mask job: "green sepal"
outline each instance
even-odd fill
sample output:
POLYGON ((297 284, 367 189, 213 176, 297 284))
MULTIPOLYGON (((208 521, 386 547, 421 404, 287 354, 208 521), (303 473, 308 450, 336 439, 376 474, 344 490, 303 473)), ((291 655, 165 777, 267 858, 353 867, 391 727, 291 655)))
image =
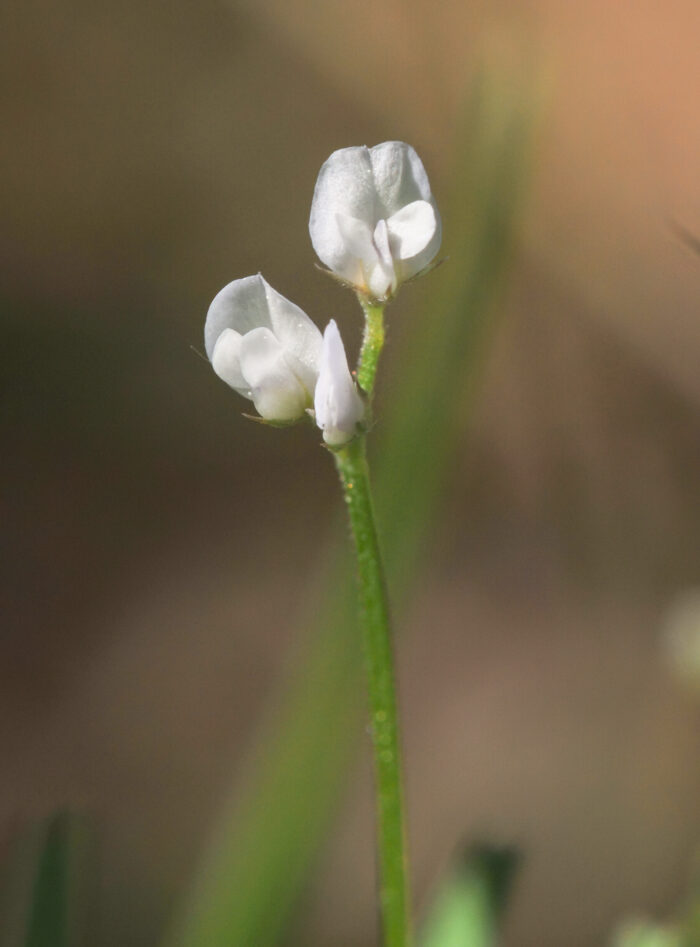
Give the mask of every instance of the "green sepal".
POLYGON ((449 260, 449 256, 445 256, 429 263, 419 271, 412 276, 401 282, 406 283, 410 283, 430 273, 449 260))
MULTIPOLYGON (((244 412, 241 415, 248 420, 255 422, 259 424, 274 428, 287 428, 292 427, 307 419, 303 417, 288 421, 275 421, 264 418, 258 415, 251 415, 244 412)), ((310 409, 306 409, 307 413, 310 409)))
POLYGON ((390 294, 383 297, 376 297, 358 287, 357 285, 328 269, 318 264, 314 264, 317 270, 323 273, 329 277, 344 288, 350 290, 356 294, 362 304, 363 300, 366 304, 385 306, 395 295, 390 294))

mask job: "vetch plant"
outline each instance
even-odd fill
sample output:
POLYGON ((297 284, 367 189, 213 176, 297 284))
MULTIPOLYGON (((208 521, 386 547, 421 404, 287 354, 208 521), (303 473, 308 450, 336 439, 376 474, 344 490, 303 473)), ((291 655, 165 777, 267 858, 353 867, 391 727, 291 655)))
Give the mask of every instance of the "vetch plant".
POLYGON ((365 443, 377 368, 384 341, 384 308, 402 282, 422 273, 434 258, 441 243, 441 224, 425 170, 414 149, 402 142, 387 142, 371 148, 348 148, 334 152, 321 168, 313 199, 309 228, 314 249, 335 275, 355 289, 365 317, 364 337, 354 382, 337 324, 331 319, 323 336, 303 311, 270 287, 260 275, 232 281, 213 299, 205 324, 205 348, 216 373, 239 393, 251 399, 263 419, 275 423, 290 423, 312 415, 335 461, 349 516, 357 562, 360 619, 363 635, 375 770, 381 918, 385 947, 406 947, 412 942, 408 891, 401 758, 393 653, 386 586, 373 508, 365 443))

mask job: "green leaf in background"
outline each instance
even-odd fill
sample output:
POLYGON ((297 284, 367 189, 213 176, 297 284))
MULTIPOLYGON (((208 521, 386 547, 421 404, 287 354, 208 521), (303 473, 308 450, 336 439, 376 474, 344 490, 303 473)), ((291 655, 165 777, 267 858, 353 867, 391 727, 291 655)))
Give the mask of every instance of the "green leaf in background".
POLYGON ((682 947, 700 947, 700 849, 695 854, 691 872, 689 888, 682 911, 682 936, 681 943, 682 947))
POLYGON ((627 923, 617 931, 612 941, 612 947, 684 947, 684 943, 678 930, 670 927, 657 925, 646 921, 633 921, 627 923))
MULTIPOLYGON (((485 70, 473 91, 455 154, 451 199, 441 203, 446 231, 449 262, 423 281, 423 309, 414 317, 410 338, 395 365, 395 376, 384 388, 390 401, 381 407, 381 436, 376 433, 377 455, 373 460, 376 505, 394 611, 398 615, 412 584, 447 477, 451 452, 462 434, 465 418, 465 401, 482 358, 487 325, 511 255, 515 225, 528 170, 533 111, 526 84, 485 70)), ((166 940, 167 947, 271 947, 279 941, 334 812, 356 741, 362 729, 358 712, 364 692, 360 674, 360 643, 355 620, 355 593, 351 570, 342 564, 330 570, 323 587, 331 592, 314 612, 313 633, 296 678, 262 740, 244 786, 218 826, 196 881, 166 940)))
POLYGON ((517 851, 509 847, 500 848, 480 844, 467 850, 454 867, 438 891, 420 938, 420 947, 492 947, 495 943, 519 859, 517 851))
POLYGON ((85 922, 87 914, 87 867, 88 835, 85 819, 68 812, 58 812, 42 822, 29 826, 17 841, 15 853, 7 869, 3 895, 2 947, 79 947, 85 943, 85 922))
POLYGON ((611 947, 700 947, 700 850, 695 856, 687 892, 679 909, 674 912, 674 916, 666 923, 662 924, 645 918, 638 918, 625 921, 615 931, 611 940, 611 947))

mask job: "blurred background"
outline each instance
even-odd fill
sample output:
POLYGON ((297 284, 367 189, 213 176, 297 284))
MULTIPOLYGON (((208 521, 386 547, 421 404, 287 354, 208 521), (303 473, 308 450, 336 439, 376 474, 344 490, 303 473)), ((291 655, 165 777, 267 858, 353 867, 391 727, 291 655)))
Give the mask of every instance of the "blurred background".
MULTIPOLYGON (((419 907, 427 903, 457 841, 477 836, 517 842, 526 855, 504 935, 506 944, 533 947, 602 944, 620 917, 642 911, 663 916, 681 897, 700 834, 700 704, 664 656, 663 631, 673 601, 700 582, 700 318, 700 257, 683 234, 700 235, 699 7, 695 0, 565 3, 542 0, 438 5, 422 0, 168 2, 30 1, 7 10, 2 46, 2 438, 3 565, 0 714, 0 836, 7 844, 25 822, 66 804, 92 813, 98 826, 100 943, 153 945, 185 890, 220 810, 245 772, 263 720, 299 665, 338 497, 331 463, 308 430, 271 431, 241 418, 245 405, 216 378, 202 355, 203 319, 212 296, 229 280, 258 271, 320 324, 335 316, 353 353, 361 335, 355 301, 316 270, 306 227, 315 176, 335 148, 399 138, 414 145, 426 165, 450 241, 458 116, 478 70, 487 64, 505 92, 530 101, 533 129, 526 199, 518 216, 516 250, 496 304, 451 460, 398 643, 415 892, 419 907)), ((288 944, 357 947, 375 944, 370 766, 363 751, 347 780, 333 835, 317 861, 289 931, 288 944)), ((377 412, 403 368, 397 358, 409 326, 431 319, 431 298, 460 257, 452 255, 442 268, 402 292, 388 312, 390 338, 377 412)))

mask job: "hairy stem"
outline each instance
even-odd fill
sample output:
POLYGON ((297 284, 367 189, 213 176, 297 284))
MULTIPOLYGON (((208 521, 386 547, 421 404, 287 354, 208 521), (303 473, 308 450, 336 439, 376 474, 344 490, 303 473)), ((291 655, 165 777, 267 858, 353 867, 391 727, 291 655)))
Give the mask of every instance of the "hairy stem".
POLYGON ((335 457, 347 507, 357 556, 360 612, 364 643, 376 783, 380 897, 384 947, 409 947, 410 927, 400 750, 393 654, 386 589, 371 496, 364 437, 359 437, 337 452, 335 457))
POLYGON ((384 342, 385 333, 383 320, 385 304, 371 301, 362 296, 358 295, 365 317, 365 326, 357 373, 357 380, 361 388, 370 396, 373 391, 375 378, 380 355, 384 342))

